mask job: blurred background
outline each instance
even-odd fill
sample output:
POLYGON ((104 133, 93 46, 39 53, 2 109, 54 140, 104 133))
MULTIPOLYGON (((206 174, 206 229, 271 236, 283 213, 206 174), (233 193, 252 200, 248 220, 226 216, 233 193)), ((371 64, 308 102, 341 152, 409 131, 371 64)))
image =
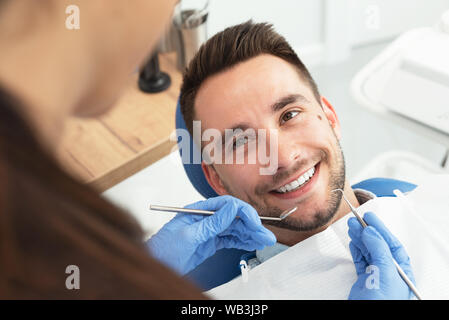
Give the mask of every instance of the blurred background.
MULTIPOLYGON (((437 26, 444 11, 449 10, 449 0, 262 0, 190 1, 184 0, 179 4, 182 11, 192 7, 201 10, 207 3, 207 17, 204 31, 207 38, 229 26, 252 19, 256 22, 271 22, 276 30, 286 38, 308 68, 315 80, 322 95, 326 97, 336 109, 342 128, 342 138, 341 143, 345 157, 348 176, 352 183, 370 176, 385 176, 407 166, 403 163, 388 157, 378 160, 379 156, 386 154, 411 153, 410 159, 417 161, 405 174, 417 172, 420 163, 422 168, 434 166, 437 173, 448 148, 441 140, 435 139, 405 122, 400 123, 378 114, 355 98, 353 92, 359 88, 352 81, 359 72, 404 33, 417 28, 437 26), (396 168, 386 167, 394 164, 396 168)), ((182 206, 202 198, 190 184, 185 175, 177 151, 172 153, 104 192, 105 196, 134 213, 147 228, 150 234, 171 217, 166 214, 149 213, 147 209, 150 203, 182 206)), ((171 49, 162 46, 161 51, 171 49)), ((419 176, 411 179, 419 182, 419 176)))

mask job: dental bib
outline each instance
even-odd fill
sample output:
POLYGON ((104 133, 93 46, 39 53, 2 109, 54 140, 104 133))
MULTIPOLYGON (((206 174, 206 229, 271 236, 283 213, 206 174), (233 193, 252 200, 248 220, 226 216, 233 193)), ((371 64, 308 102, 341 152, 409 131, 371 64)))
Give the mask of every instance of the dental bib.
MULTIPOLYGON (((357 279, 355 268, 349 249, 349 241, 347 221, 353 214, 349 213, 325 230, 289 248, 249 271, 247 282, 242 282, 242 277, 238 277, 227 283, 205 293, 215 299, 347 299, 351 288, 357 279)), ((396 197, 382 197, 373 199, 365 203, 356 210, 361 214, 370 211, 375 213, 404 246, 410 257, 417 287, 424 299, 449 299, 449 249, 447 245, 449 241, 449 175, 434 175, 407 195, 396 197)))

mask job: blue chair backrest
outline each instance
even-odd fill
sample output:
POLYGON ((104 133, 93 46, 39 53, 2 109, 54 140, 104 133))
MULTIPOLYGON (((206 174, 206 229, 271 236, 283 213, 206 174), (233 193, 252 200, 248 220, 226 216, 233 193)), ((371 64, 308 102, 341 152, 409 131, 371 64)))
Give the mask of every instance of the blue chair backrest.
MULTIPOLYGON (((178 139, 178 145, 181 158, 183 160, 183 153, 188 151, 189 159, 188 163, 183 163, 183 166, 188 177, 197 191, 206 198, 215 197, 219 195, 211 188, 204 175, 200 164, 194 162, 194 154, 199 153, 198 148, 194 142, 190 134, 189 135, 189 141, 181 141, 182 139, 178 139), (184 145, 190 147, 189 151, 183 149, 184 145)), ((178 98, 178 102, 176 110, 176 129, 180 129, 187 130, 184 119, 181 112, 179 100, 178 98)), ((184 154, 184 159, 186 156, 184 154)))
MULTIPOLYGON (((214 255, 206 260, 185 276, 204 290, 208 290, 227 282, 231 280, 240 274, 239 263, 243 255, 254 253, 248 251, 237 249, 221 249, 214 255)), ((403 181, 385 178, 373 178, 358 183, 352 186, 354 189, 358 188, 370 191, 379 197, 388 196, 394 196, 393 190, 398 189, 403 193, 408 192, 414 189, 416 185, 403 181)), ((200 164, 193 163, 193 152, 190 152, 190 159, 189 163, 183 163, 184 169, 192 184, 200 194, 207 198, 218 196, 216 192, 209 185, 205 177, 200 164)), ((179 100, 176 111, 176 128, 187 130, 180 108, 179 100)), ((189 134, 189 147, 196 152, 199 150, 192 148, 197 148, 189 134)), ((178 150, 182 158, 183 152, 182 147, 178 150)), ((178 146, 181 141, 178 140, 178 146)), ((185 140, 182 144, 186 144, 185 140)))

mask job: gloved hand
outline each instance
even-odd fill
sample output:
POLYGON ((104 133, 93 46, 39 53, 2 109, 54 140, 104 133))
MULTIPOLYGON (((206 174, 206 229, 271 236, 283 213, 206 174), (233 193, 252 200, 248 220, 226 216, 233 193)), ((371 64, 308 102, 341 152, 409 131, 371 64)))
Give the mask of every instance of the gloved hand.
POLYGON ((274 245, 276 241, 274 234, 263 226, 255 209, 245 202, 231 196, 220 196, 186 206, 187 208, 216 211, 214 215, 208 216, 179 213, 146 242, 154 257, 182 275, 186 274, 220 249, 225 248, 236 248, 250 251, 262 249, 266 246, 274 245))
POLYGON ((375 214, 368 212, 364 215, 364 219, 368 226, 365 230, 354 216, 348 220, 349 231, 349 235, 352 240, 349 245, 352 257, 355 265, 358 278, 351 290, 349 295, 349 299, 373 300, 388 299, 394 300, 409 299, 413 298, 414 294, 400 276, 392 260, 393 256, 412 282, 415 283, 409 257, 402 245, 375 214), (368 265, 372 267, 367 270, 368 265))

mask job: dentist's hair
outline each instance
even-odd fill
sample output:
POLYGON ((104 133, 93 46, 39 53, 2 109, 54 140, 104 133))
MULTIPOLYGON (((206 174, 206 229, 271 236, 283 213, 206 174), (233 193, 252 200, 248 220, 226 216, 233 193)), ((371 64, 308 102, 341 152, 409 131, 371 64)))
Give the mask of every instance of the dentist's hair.
POLYGON ((270 54, 278 57, 290 63, 297 69, 300 76, 311 88, 317 101, 320 102, 320 95, 316 84, 309 72, 297 55, 285 39, 274 30, 272 25, 267 23, 254 23, 250 21, 230 27, 215 35, 202 45, 198 52, 190 62, 183 75, 183 80, 180 97, 181 109, 188 130, 192 135, 192 131, 194 116, 194 104, 196 95, 203 82, 208 78, 214 75, 227 70, 240 63, 262 54, 270 54))
POLYGON ((82 184, 64 172, 35 138, 33 128, 27 124, 18 111, 22 102, 0 86, 0 299, 205 299, 199 289, 153 259, 144 244, 144 233, 137 220, 105 200, 91 188, 82 184), (79 269, 79 290, 70 290, 66 286, 74 270, 66 271, 69 265, 76 265, 79 269))

